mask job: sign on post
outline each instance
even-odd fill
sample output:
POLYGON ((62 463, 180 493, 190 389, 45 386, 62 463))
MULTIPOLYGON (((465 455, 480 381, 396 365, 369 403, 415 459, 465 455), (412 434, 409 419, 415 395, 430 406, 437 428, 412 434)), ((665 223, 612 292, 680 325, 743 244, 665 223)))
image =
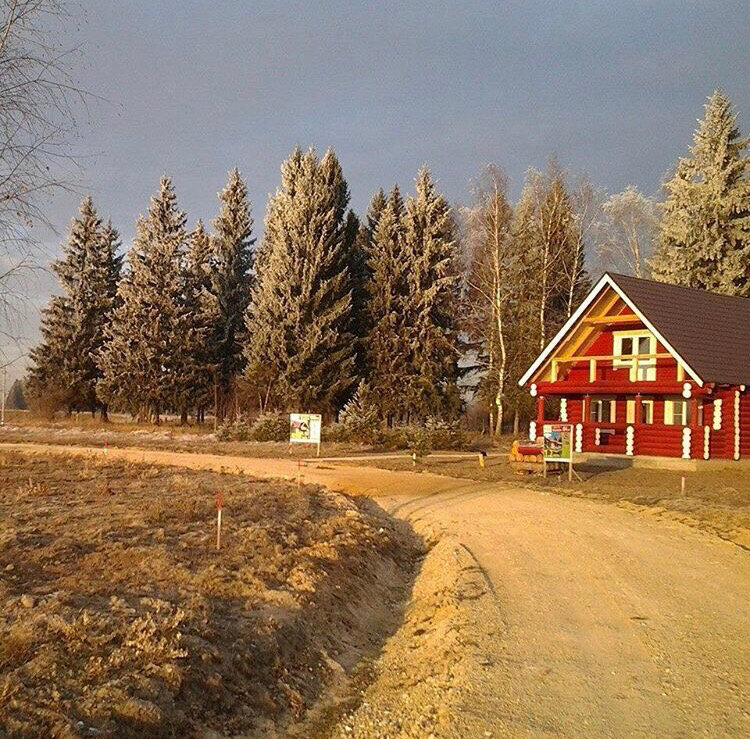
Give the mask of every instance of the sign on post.
POLYGON ((573 452, 573 424, 543 424, 543 449, 544 475, 546 476, 548 462, 568 463, 568 475, 569 481, 572 481, 573 468, 572 466, 573 460, 572 456, 573 452))
POLYGON ((322 418, 320 414, 290 413, 290 443, 311 443, 317 445, 317 456, 320 456, 321 432, 322 418))

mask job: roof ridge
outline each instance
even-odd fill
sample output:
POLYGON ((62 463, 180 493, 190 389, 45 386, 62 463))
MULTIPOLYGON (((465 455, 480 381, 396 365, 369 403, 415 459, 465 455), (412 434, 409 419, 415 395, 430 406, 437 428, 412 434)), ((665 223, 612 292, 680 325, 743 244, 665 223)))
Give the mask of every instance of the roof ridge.
POLYGON ((671 288, 694 292, 703 295, 709 295, 714 297, 723 298, 745 300, 750 300, 750 296, 734 295, 708 290, 702 288, 660 281, 649 278, 639 277, 608 271, 604 273, 617 282, 617 278, 621 278, 656 285, 660 287, 671 288))

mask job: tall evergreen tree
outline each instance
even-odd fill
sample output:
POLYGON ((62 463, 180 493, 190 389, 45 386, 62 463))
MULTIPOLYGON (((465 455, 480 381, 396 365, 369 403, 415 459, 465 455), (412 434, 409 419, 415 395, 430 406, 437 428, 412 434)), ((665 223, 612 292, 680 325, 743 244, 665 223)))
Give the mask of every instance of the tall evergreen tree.
POLYGON ((78 217, 72 223, 63 258, 52 265, 63 289, 63 295, 53 297, 43 315, 41 330, 43 339, 41 344, 32 351, 33 364, 29 380, 30 391, 36 395, 54 393, 69 410, 88 410, 94 413, 99 407, 106 419, 106 404, 102 404, 95 393, 100 374, 96 359, 106 342, 105 328, 112 315, 121 265, 118 234, 109 222, 103 227, 90 198, 86 197, 81 204, 78 217))
POLYGON ((181 422, 186 423, 189 411, 194 410, 199 421, 203 422, 205 410, 214 400, 218 353, 214 341, 217 325, 221 322, 218 297, 211 290, 214 273, 212 241, 205 229, 203 222, 199 220, 194 231, 188 237, 187 252, 182 265, 182 291, 178 316, 181 366, 178 372, 177 407, 181 414, 181 422))
POLYGON ((402 379, 411 370, 408 361, 411 356, 407 342, 408 332, 406 311, 409 295, 408 273, 410 262, 406 249, 404 204, 398 186, 394 186, 388 198, 382 203, 382 191, 375 196, 370 212, 375 218, 368 217, 368 229, 371 223, 374 230, 367 242, 368 267, 370 275, 367 285, 368 292, 367 315, 368 332, 365 338, 367 378, 372 398, 384 418, 397 417, 405 410, 408 401, 402 379))
POLYGON ((219 396, 217 412, 220 419, 225 416, 234 380, 243 369, 244 359, 242 350, 245 314, 250 301, 253 258, 252 247, 255 241, 251 236, 253 224, 247 186, 241 177, 238 168, 230 171, 227 185, 219 195, 221 203, 220 213, 214 222, 213 251, 211 262, 211 290, 216 299, 217 314, 216 329, 213 339, 219 396))
POLYGON ((405 236, 409 267, 407 272, 408 294, 405 310, 410 355, 408 376, 393 381, 405 383, 408 400, 406 410, 416 418, 456 415, 460 406, 460 395, 457 385, 458 377, 459 339, 456 319, 459 302, 459 269, 455 225, 449 204, 442 194, 438 193, 427 167, 417 174, 416 195, 407 201, 405 221, 405 236))
POLYGON ((352 282, 352 333, 356 338, 357 353, 356 358, 357 373, 362 379, 368 374, 366 338, 371 330, 370 316, 368 304, 369 298, 369 283, 372 275, 369 262, 373 244, 373 238, 380 214, 387 202, 383 190, 379 189, 372 198, 364 221, 357 220, 357 229, 350 266, 352 282))
POLYGON ((303 153, 298 147, 282 166, 281 188, 270 200, 265 221, 265 233, 256 264, 257 276, 247 320, 249 338, 246 351, 249 381, 257 389, 262 407, 272 405, 286 409, 336 411, 350 393, 355 379, 353 338, 350 333, 351 313, 350 235, 345 214, 350 195, 335 154, 329 149, 320 160, 313 149, 303 153))
POLYGON ((107 332, 109 341, 100 356, 101 379, 99 383, 99 390, 103 398, 129 408, 143 419, 149 416, 158 423, 162 412, 168 408, 181 407, 184 334, 183 288, 184 278, 182 266, 186 243, 185 214, 179 210, 171 178, 164 176, 161 181, 159 193, 152 197, 146 217, 138 218, 135 239, 128 256, 129 269, 121 281, 118 293, 118 304, 107 332))
POLYGON ((750 157, 745 153, 750 139, 741 136, 731 102, 724 92, 715 91, 709 98, 705 108, 705 115, 695 132, 689 156, 679 160, 673 177, 664 183, 666 193, 656 250, 650 263, 654 279, 735 295, 750 295, 750 157))

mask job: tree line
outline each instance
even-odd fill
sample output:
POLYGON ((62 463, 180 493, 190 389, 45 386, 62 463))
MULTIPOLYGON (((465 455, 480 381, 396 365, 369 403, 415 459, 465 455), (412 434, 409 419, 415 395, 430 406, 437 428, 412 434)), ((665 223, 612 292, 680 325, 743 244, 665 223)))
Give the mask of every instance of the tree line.
POLYGON ((83 200, 60 259, 53 265, 62 289, 43 311, 40 343, 34 350, 26 389, 32 398, 69 411, 101 412, 114 408, 157 422, 167 410, 202 421, 210 410, 221 420, 247 410, 315 410, 333 418, 353 398, 390 425, 456 418, 470 388, 498 431, 529 413, 528 400, 517 388, 517 378, 571 314, 602 268, 733 294, 749 294, 750 230, 747 140, 741 137, 729 98, 719 90, 710 97, 690 149, 664 183, 665 198, 660 204, 631 187, 608 197, 583 176, 574 176, 552 159, 544 171, 529 169, 518 201, 510 201, 508 182, 500 167, 488 166, 472 187, 471 204, 453 209, 425 167, 416 176, 414 192, 404 197, 398 186, 376 192, 361 220, 349 207, 350 191, 335 153, 295 150, 282 166, 280 187, 268 202, 262 241, 256 247, 248 188, 236 168, 219 196, 219 213, 209 229, 199 220, 190 231, 170 178, 164 177, 145 214, 137 220, 136 234, 124 264, 117 230, 99 217, 90 197, 83 200))

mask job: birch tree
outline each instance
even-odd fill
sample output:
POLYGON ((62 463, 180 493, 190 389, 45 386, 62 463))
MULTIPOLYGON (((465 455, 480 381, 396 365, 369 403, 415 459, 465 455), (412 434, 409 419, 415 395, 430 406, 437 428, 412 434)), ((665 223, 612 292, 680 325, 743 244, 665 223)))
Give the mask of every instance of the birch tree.
POLYGON ((653 247, 659 220, 657 204, 654 199, 643 195, 635 186, 629 186, 623 192, 610 195, 601 206, 602 216, 599 224, 596 250, 604 271, 610 270, 646 279, 650 274, 648 263, 653 247))
POLYGON ((513 212, 507 196, 507 178, 497 166, 489 165, 473 188, 473 204, 463 210, 466 233, 465 316, 465 330, 473 343, 478 362, 476 368, 483 374, 480 384, 481 395, 489 396, 491 433, 502 433, 506 400, 506 384, 508 380, 509 327, 516 319, 520 292, 518 280, 523 259, 515 248, 518 244, 510 237, 513 212))

